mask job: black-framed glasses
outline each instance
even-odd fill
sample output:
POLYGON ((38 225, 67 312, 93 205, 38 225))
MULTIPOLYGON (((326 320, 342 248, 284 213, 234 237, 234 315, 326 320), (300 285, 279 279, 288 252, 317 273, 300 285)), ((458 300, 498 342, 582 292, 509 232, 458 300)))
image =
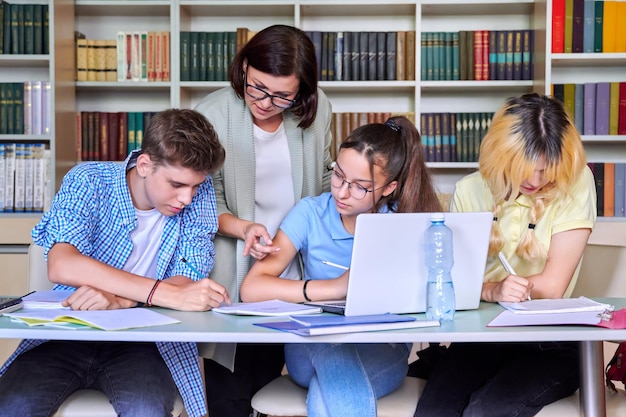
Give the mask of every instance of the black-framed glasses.
POLYGON ((247 82, 247 71, 245 74, 245 90, 247 95, 256 100, 262 101, 269 97, 271 102, 275 107, 283 109, 288 109, 296 104, 296 100, 289 99, 282 96, 269 94, 268 92, 256 86, 252 85, 247 82))
POLYGON ((358 200, 364 199, 367 194, 378 190, 385 187, 386 185, 373 189, 368 189, 357 183, 353 182, 347 181, 345 177, 335 169, 331 169, 332 173, 331 178, 331 186, 338 189, 342 188, 344 184, 347 184, 349 193, 352 197, 358 200))

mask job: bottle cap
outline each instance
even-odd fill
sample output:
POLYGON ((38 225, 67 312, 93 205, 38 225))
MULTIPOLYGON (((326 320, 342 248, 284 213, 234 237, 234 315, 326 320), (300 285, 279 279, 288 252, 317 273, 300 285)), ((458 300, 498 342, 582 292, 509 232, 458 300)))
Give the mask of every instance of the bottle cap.
POLYGON ((445 220, 445 216, 444 213, 432 213, 430 217, 430 220, 433 221, 443 221, 445 220))

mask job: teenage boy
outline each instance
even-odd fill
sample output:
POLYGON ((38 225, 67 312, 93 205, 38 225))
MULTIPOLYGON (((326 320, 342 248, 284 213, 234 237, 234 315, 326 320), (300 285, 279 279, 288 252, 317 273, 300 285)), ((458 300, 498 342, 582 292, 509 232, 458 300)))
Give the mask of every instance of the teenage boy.
MULTIPOLYGON (((217 230, 216 203, 210 174, 220 168, 226 155, 211 124, 198 111, 171 109, 155 114, 145 134, 141 150, 132 152, 123 164, 107 162, 91 162, 78 165, 67 174, 51 208, 31 232, 34 242, 43 247, 47 258, 49 279, 56 284, 55 289, 76 289, 64 304, 76 310, 96 310, 134 307, 143 303, 180 310, 205 311, 230 300, 225 288, 206 277, 214 264, 213 237, 217 230)), ((195 343, 91 342, 24 340, 0 371, 0 415, 50 416, 69 395, 82 387, 103 391, 110 400, 118 415, 138 417, 170 416, 176 396, 180 392, 189 416, 199 417, 207 413, 195 343)))

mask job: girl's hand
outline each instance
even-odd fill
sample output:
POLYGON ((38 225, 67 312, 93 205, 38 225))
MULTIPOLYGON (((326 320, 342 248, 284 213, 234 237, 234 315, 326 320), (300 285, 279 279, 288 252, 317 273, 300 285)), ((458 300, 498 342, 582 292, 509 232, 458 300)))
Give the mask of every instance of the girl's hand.
POLYGON ((521 302, 529 299, 533 284, 528 280, 526 278, 514 275, 510 275, 502 281, 498 282, 487 282, 483 284, 481 299, 485 301, 494 302, 498 302, 502 301, 509 302, 521 302))

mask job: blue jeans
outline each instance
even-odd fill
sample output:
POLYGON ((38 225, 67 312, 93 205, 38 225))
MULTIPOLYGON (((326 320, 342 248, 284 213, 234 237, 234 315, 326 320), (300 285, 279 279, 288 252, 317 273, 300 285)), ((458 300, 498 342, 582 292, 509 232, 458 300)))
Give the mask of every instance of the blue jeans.
POLYGON ((406 344, 312 344, 286 344, 285 349, 285 358, 289 374, 296 383, 308 389, 307 400, 308 417, 376 417, 376 400, 390 393, 399 387, 407 373, 409 348, 406 344))
POLYGON ((118 415, 124 416, 145 417, 170 416, 178 391, 169 371, 154 343, 80 342, 58 341, 49 341, 19 356, 0 379, 0 416, 18 416, 41 417, 53 415, 64 400, 77 390, 85 388, 100 390, 108 397, 118 415))
POLYGON ((503 416, 510 417, 527 417, 536 415, 544 406, 574 393, 579 386, 579 368, 578 345, 574 343, 453 343, 432 370, 416 410, 415 417, 479 417, 503 416))

